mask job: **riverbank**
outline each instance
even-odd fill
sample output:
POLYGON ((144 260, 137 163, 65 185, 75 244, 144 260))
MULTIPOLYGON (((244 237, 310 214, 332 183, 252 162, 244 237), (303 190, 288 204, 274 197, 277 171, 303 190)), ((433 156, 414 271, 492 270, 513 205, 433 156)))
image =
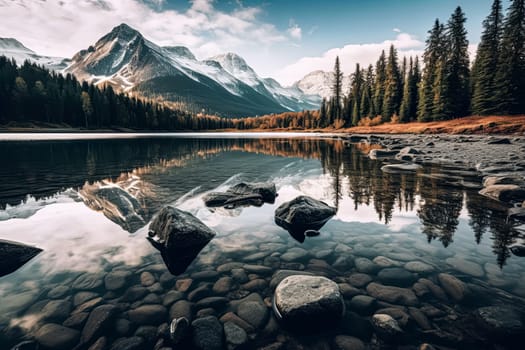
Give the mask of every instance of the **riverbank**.
MULTIPOLYGON (((268 129, 263 128, 244 130, 235 129, 213 130, 202 130, 202 132, 314 132, 337 133, 380 134, 447 134, 498 135, 525 135, 525 115, 518 116, 473 116, 445 121, 400 123, 388 123, 372 126, 362 126, 338 129, 331 128, 315 129, 288 128, 268 129)), ((112 133, 116 132, 129 133, 137 133, 150 132, 154 133, 165 132, 196 132, 191 130, 177 130, 173 131, 163 130, 137 130, 121 127, 97 129, 73 128, 63 124, 34 123, 30 122, 20 124, 12 123, 5 125, 0 125, 0 133, 94 133, 112 133)))

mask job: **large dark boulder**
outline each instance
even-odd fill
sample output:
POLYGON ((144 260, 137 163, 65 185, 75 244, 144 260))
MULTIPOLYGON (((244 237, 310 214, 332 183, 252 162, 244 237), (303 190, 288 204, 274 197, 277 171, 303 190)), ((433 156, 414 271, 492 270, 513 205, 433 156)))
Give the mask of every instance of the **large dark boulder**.
POLYGON ((42 249, 35 247, 26 245, 21 243, 4 240, 0 240, 0 277, 11 273, 15 271, 26 263, 41 252, 42 252, 42 249))
POLYGON ((152 245, 160 251, 168 269, 172 274, 177 275, 185 271, 189 265, 216 234, 208 227, 192 214, 170 206, 163 208, 151 224, 149 228, 149 235, 148 239, 152 245))
POLYGON ((211 207, 224 207, 230 209, 242 206, 260 206, 266 203, 274 203, 277 194, 275 184, 271 183, 240 183, 234 186, 233 186, 224 192, 211 192, 204 196, 203 199, 206 206, 211 207))
POLYGON ((307 196, 299 196, 294 199, 279 206, 275 211, 275 220, 276 224, 289 231, 292 236, 301 242, 303 242, 305 237, 304 232, 310 230, 318 230, 332 217, 336 214, 336 208, 330 206, 323 202, 307 196))

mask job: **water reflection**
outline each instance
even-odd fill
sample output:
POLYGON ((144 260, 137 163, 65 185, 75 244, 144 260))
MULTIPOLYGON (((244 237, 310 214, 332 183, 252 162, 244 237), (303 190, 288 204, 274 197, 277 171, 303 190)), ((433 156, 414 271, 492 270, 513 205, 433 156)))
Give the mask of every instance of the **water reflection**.
MULTIPOLYGON (((129 232, 134 232, 148 223, 156 212, 165 204, 174 203, 184 195, 199 195, 213 190, 218 191, 226 189, 219 187, 234 175, 242 174, 243 181, 264 181, 283 172, 290 163, 290 158, 319 160, 323 171, 330 183, 327 196, 333 206, 339 209, 342 201, 351 201, 354 211, 372 206, 380 222, 390 224, 395 213, 415 213, 419 219, 422 234, 426 235, 428 242, 439 241, 445 248, 453 243, 461 215, 466 213, 473 234, 472 241, 479 244, 486 235, 491 241, 498 265, 503 266, 511 254, 509 248, 523 232, 519 229, 523 222, 507 217, 508 208, 478 195, 476 187, 480 181, 474 172, 428 165, 416 173, 385 173, 380 170, 384 162, 370 159, 363 154, 376 146, 364 143, 350 146, 339 140, 306 139, 302 138, 282 139, 202 139, 154 138, 148 139, 17 142, 3 142, 0 148, 0 161, 11 166, 0 169, 0 208, 6 209, 2 215, 8 218, 15 216, 12 206, 27 200, 29 194, 36 200, 53 196, 69 188, 76 189, 80 200, 94 210, 100 211, 108 218, 129 232)), ((351 215, 340 210, 338 215, 351 215)), ((240 213, 233 210, 228 215, 240 213)))

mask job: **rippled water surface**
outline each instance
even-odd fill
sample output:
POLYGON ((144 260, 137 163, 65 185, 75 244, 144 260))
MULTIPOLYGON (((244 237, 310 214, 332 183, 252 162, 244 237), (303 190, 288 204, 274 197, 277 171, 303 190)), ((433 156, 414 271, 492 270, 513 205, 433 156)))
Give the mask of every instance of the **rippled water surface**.
MULTIPOLYGON (((506 208, 477 194, 477 190, 453 186, 443 179, 457 168, 429 165, 413 173, 382 173, 382 162, 365 157, 370 144, 345 145, 342 141, 311 136, 279 137, 248 137, 146 136, 130 138, 77 139, 0 141, 0 238, 41 247, 43 252, 14 273, 0 277, 0 349, 8 349, 21 341, 46 338, 43 329, 50 324, 68 326, 71 346, 81 342, 90 311, 102 304, 117 305, 115 316, 84 347, 103 337, 109 350, 125 337, 141 344, 139 348, 152 349, 161 337, 156 330, 179 314, 181 301, 188 300, 191 306, 187 316, 194 319, 209 315, 225 319, 247 298, 265 304, 260 323, 247 330, 246 349, 270 345, 284 349, 304 348, 319 349, 342 348, 342 335, 357 337, 369 348, 417 348, 424 342, 447 348, 472 349, 521 348, 501 331, 489 329, 475 318, 480 307, 509 305, 521 312, 525 309, 525 258, 514 256, 508 247, 523 235, 523 224, 506 219, 506 208), (346 315, 339 328, 308 335, 292 333, 280 327, 271 314, 272 274, 281 269, 305 271, 327 277, 339 283, 346 302, 346 315), (216 237, 205 247, 182 275, 174 276, 168 272, 158 251, 146 239, 149 223, 156 213, 168 204, 190 212, 218 233, 216 237), (318 237, 307 237, 302 243, 274 223, 274 209, 299 195, 308 195, 337 208, 337 214, 322 228, 318 237), (242 181, 274 181, 279 195, 275 204, 231 209, 208 209, 201 198, 210 191, 222 191, 242 181), (405 333, 391 344, 375 334, 370 324, 370 316, 378 312, 394 315, 405 333), (374 293, 371 283, 404 288, 400 293, 414 293, 415 302, 394 301, 374 293), (462 295, 454 297, 438 276, 443 273, 458 278, 462 295), (159 305, 153 318, 138 320, 131 311, 146 305, 159 305), (206 304, 202 299, 216 296, 222 297, 206 304), (359 295, 370 295, 373 299, 354 299, 359 295)), ((466 174, 468 183, 481 181, 471 174, 466 174)), ((192 347, 191 339, 183 346, 192 347)))

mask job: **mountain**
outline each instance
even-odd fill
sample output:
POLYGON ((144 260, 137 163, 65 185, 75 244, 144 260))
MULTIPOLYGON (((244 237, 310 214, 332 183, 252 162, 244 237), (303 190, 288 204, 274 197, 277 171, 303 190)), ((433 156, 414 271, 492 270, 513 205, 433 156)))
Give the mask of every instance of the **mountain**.
POLYGON ((44 66, 49 69, 59 71, 65 68, 70 64, 70 60, 65 58, 57 57, 42 56, 37 54, 33 51, 26 47, 20 42, 13 38, 0 38, 0 54, 10 58, 14 58, 18 64, 22 64, 26 60, 28 60, 44 66))
POLYGON ((319 97, 307 96, 297 88, 288 89, 281 87, 276 81, 269 82, 258 77, 254 70, 238 55, 228 54, 201 61, 197 60, 188 48, 181 46, 161 47, 146 39, 139 32, 125 24, 121 24, 100 39, 92 46, 75 54, 70 65, 65 71, 73 74, 79 79, 101 84, 110 84, 118 90, 136 93, 148 97, 161 97, 167 101, 181 102, 195 110, 237 117, 283 112, 289 110, 296 110, 318 108, 319 97))
POLYGON ((268 97, 276 100, 284 107, 289 110, 296 111, 308 109, 318 109, 321 101, 320 95, 314 94, 306 94, 296 87, 282 87, 275 79, 269 78, 260 78, 256 73, 246 62, 243 58, 234 53, 229 53, 221 55, 215 56, 208 59, 217 62, 229 73, 239 80, 243 82, 262 94, 268 97))
MULTIPOLYGON (((332 90, 333 74, 330 72, 326 72, 319 70, 310 73, 305 76, 300 80, 294 83, 292 86, 297 88, 305 94, 312 95, 318 95, 324 98, 330 98, 332 95, 332 90)), ((343 79, 342 90, 344 94, 348 93, 350 86, 350 76, 344 76, 343 79)))

